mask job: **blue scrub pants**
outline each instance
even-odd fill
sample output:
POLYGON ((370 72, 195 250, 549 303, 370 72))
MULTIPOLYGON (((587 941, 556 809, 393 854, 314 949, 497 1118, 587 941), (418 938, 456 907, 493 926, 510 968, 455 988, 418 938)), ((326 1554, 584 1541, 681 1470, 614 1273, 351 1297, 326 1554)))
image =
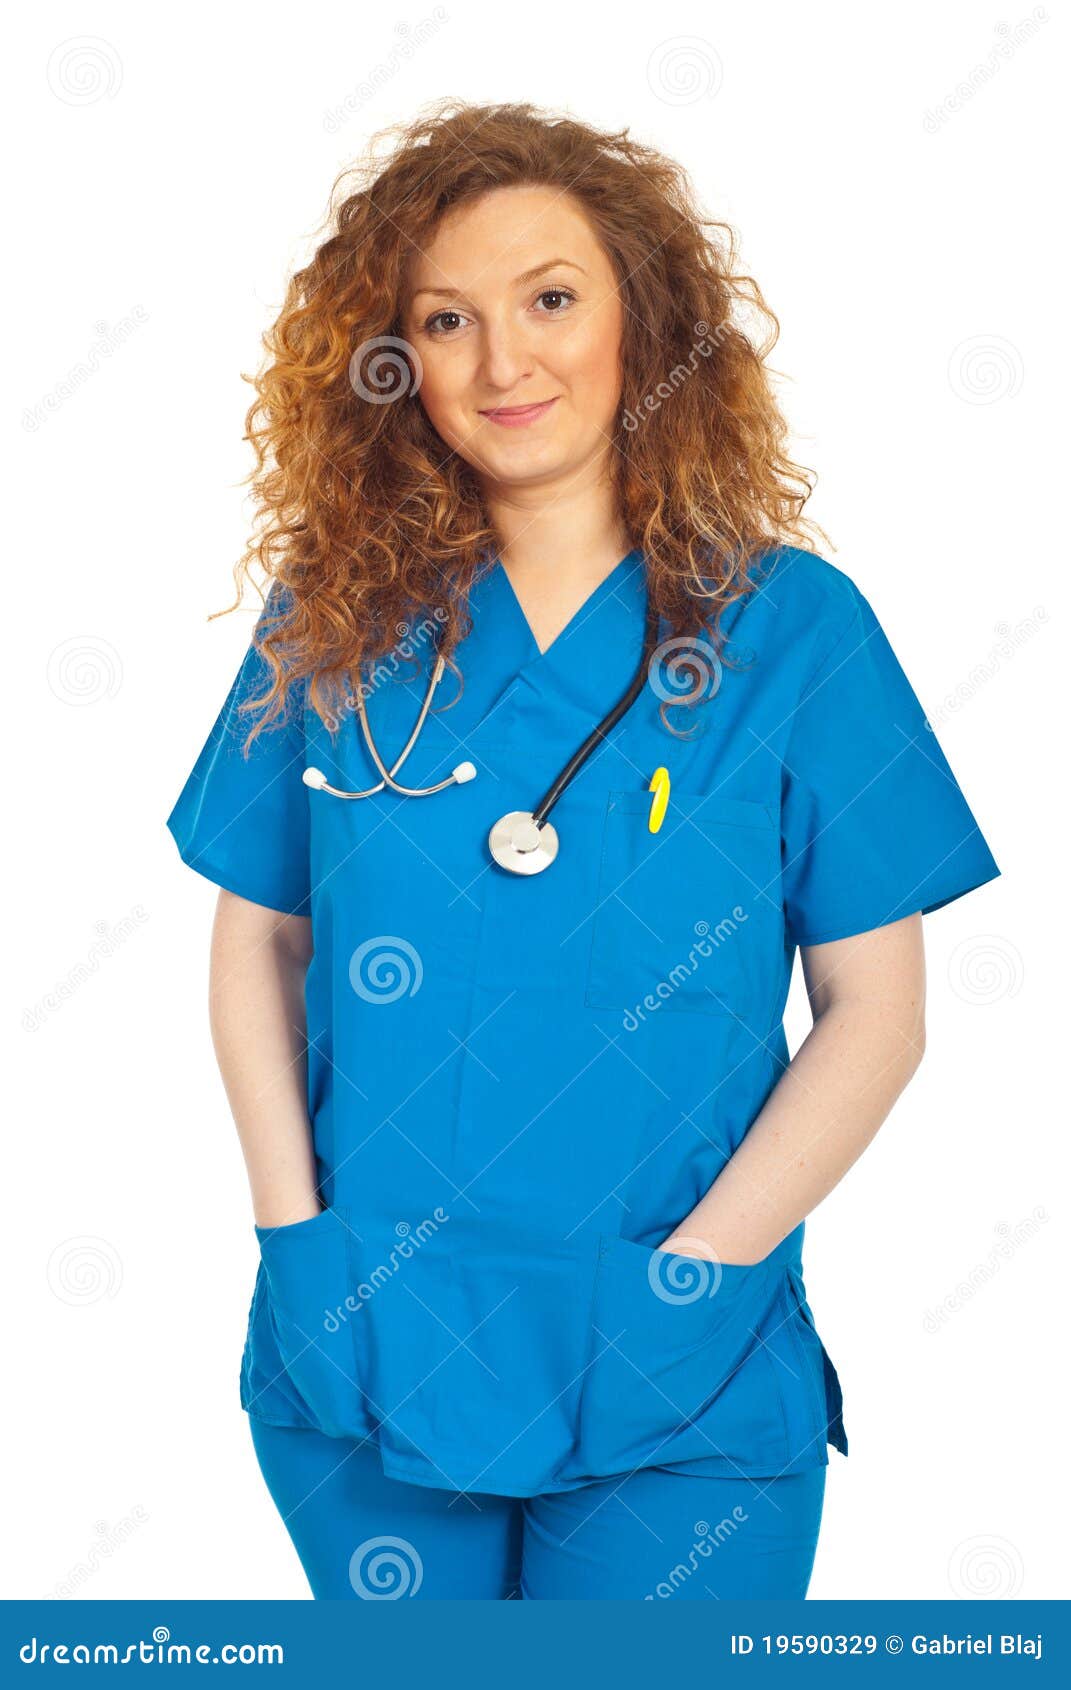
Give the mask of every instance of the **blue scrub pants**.
POLYGON ((522 1498, 434 1489, 386 1478, 370 1443, 327 1437, 317 1430, 271 1426, 249 1417, 254 1446, 265 1481, 298 1553, 315 1599, 663 1599, 804 1598, 814 1560, 824 1495, 825 1467, 770 1479, 695 1477, 653 1467, 569 1491, 522 1498))

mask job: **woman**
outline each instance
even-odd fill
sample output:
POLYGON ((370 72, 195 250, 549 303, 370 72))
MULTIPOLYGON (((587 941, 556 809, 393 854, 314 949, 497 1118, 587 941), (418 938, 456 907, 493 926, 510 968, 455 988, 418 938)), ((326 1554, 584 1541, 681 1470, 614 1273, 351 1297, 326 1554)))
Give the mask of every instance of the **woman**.
POLYGON ((259 560, 273 585, 239 674, 168 820, 183 860, 221 887, 211 952, 214 1047, 249 1169, 260 1257, 240 1381, 257 1457, 317 1597, 803 1597, 811 1576, 829 1445, 846 1454, 839 1382, 808 1309, 801 1269, 803 1221, 864 1150, 919 1062, 923 1039, 922 916, 999 872, 870 605, 848 577, 805 546, 808 481, 784 453, 785 432, 749 322, 773 322, 720 227, 701 218, 679 167, 632 140, 521 107, 445 107, 403 132, 391 157, 337 199, 329 236, 290 287, 249 417, 262 522, 241 568, 259 560), (781 1018, 798 947, 815 1024, 790 1063, 781 1018))

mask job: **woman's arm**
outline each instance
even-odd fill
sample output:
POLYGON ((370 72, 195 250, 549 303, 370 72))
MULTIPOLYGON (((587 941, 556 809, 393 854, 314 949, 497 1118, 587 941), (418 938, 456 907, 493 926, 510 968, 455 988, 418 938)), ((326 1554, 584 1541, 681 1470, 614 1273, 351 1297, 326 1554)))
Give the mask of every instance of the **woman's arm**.
POLYGON ((705 1196, 659 1248, 744 1265, 760 1261, 832 1190, 870 1142, 920 1062, 923 1051, 925 981, 921 915, 917 914, 848 939, 801 949, 804 973, 814 1020, 811 1031, 774 1088, 746 1136, 705 1196))
POLYGON ((222 889, 217 902, 212 938, 210 970, 210 1021, 215 1053, 243 1151, 252 1194, 255 1222, 262 1226, 283 1225, 313 1217, 320 1209, 306 1098, 306 1044, 304 980, 311 953, 311 920, 283 915, 222 889))

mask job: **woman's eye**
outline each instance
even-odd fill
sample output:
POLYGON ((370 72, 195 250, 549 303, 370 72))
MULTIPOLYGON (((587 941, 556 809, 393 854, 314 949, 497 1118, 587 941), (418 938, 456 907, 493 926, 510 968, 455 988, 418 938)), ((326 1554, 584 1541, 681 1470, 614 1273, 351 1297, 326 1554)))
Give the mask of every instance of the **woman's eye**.
MULTIPOLYGON (((451 309, 444 309, 427 319, 424 325, 425 332, 439 338, 448 337, 456 332, 457 327, 466 320, 461 312, 451 309)), ((571 290, 556 287, 542 290, 537 299, 537 304, 549 300, 560 302, 550 310, 541 311, 537 314, 550 315, 560 315, 578 297, 571 290)))
POLYGON ((452 333, 453 324, 444 328, 435 326, 442 323, 444 319, 453 319, 455 323, 462 320, 461 313, 453 310, 444 310, 435 314, 425 322, 425 329, 429 334, 440 335, 452 333))
MULTIPOLYGON (((565 302, 574 302, 577 296, 566 288, 551 288, 543 290, 538 300, 555 299, 565 302)), ((541 313, 550 315, 563 313, 560 308, 554 311, 541 313)))

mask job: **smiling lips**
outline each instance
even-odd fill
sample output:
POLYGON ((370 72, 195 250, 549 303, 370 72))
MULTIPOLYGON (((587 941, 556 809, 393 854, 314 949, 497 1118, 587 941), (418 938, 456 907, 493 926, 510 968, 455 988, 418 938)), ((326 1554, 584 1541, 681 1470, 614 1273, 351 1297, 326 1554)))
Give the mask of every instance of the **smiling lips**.
POLYGON ((505 427, 520 427, 528 424, 545 414, 556 401, 556 397, 540 403, 519 407, 508 407, 481 411, 481 414, 493 422, 505 427))

